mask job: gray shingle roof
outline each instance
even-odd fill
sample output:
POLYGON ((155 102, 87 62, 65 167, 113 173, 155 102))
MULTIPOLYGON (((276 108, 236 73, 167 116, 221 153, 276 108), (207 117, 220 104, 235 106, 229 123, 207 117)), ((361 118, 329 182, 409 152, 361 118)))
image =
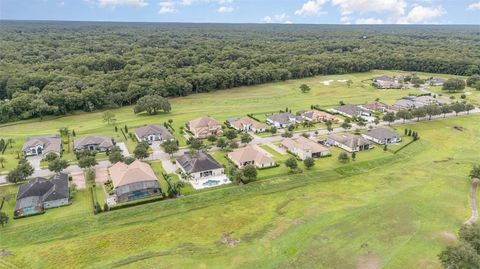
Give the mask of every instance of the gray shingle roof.
POLYGON ((60 153, 61 151, 61 139, 57 136, 51 135, 53 136, 44 136, 32 137, 27 140, 24 144, 22 150, 37 146, 38 145, 42 145, 43 147, 43 153, 45 154, 49 152, 55 152, 60 153))
POLYGON ((338 134, 334 134, 329 136, 329 139, 331 139, 337 142, 347 146, 352 149, 361 146, 372 144, 372 143, 361 136, 348 133, 340 133, 338 134))
POLYGON ((36 206, 43 203, 43 202, 52 201, 60 199, 69 198, 68 175, 63 173, 59 173, 51 177, 49 180, 43 178, 37 177, 24 184, 20 186, 16 199, 16 210, 23 208, 32 206, 36 206))
POLYGON ((391 139, 399 137, 399 135, 395 132, 389 129, 385 128, 375 128, 365 133, 365 135, 381 140, 387 139, 391 139))
POLYGON ((163 126, 157 125, 149 125, 147 126, 146 126, 135 129, 135 134, 140 138, 150 135, 159 135, 165 140, 169 140, 174 138, 172 134, 163 126))
POLYGON ((223 168, 213 157, 206 153, 199 152, 193 156, 187 153, 177 158, 177 161, 187 173, 193 173, 223 168))
POLYGON ((361 114, 362 113, 369 113, 369 111, 358 106, 349 104, 348 104, 335 108, 335 110, 342 112, 348 115, 355 116, 357 116, 361 114))
POLYGON ((303 120, 301 116, 296 116, 291 113, 287 112, 283 112, 285 113, 279 113, 268 116, 268 120, 269 119, 272 121, 277 122, 281 124, 287 124, 291 123, 290 119, 292 118, 299 122, 303 121, 303 120))
POLYGON ((109 149, 113 147, 113 143, 112 139, 106 137, 96 136, 89 136, 87 137, 81 138, 74 141, 74 149, 79 150, 77 149, 82 149, 90 145, 98 145, 98 147, 103 148, 109 149))

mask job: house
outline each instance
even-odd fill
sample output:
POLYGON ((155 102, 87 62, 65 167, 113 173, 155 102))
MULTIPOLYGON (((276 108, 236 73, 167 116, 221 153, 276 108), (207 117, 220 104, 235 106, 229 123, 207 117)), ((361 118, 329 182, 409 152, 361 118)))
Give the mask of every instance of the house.
POLYGON ((369 122, 373 122, 375 119, 375 117, 373 117, 373 112, 359 106, 348 104, 332 109, 332 111, 349 118, 361 118, 369 122))
POLYGON ((361 136, 348 133, 342 133, 338 134, 335 134, 328 136, 326 143, 327 144, 332 146, 336 146, 345 150, 349 152, 355 152, 367 150, 373 148, 373 143, 367 140, 361 136))
POLYGON ((109 168, 108 167, 108 172, 113 185, 113 194, 116 198, 116 201, 120 203, 148 197, 158 196, 162 194, 162 192, 157 177, 149 164, 137 160, 129 165, 122 162, 118 162, 109 168))
POLYGON ((421 103, 416 102, 415 100, 409 99, 400 99, 396 101, 393 106, 398 109, 401 110, 406 110, 415 108, 423 106, 423 104, 421 103))
POLYGON ((271 167, 276 165, 275 161, 270 157, 268 155, 264 150, 255 145, 249 145, 245 147, 237 149, 232 152, 228 153, 228 157, 237 167, 242 168, 248 165, 253 165, 259 168, 271 167))
POLYGON ((382 145, 386 145, 393 144, 401 142, 402 139, 400 135, 393 131, 389 129, 385 128, 376 128, 371 130, 370 130, 363 134, 361 135, 365 138, 375 143, 382 145))
POLYGON ((199 152, 193 155, 189 153, 185 153, 181 156, 176 159, 176 162, 178 166, 184 173, 189 175, 193 179, 199 179, 220 176, 225 175, 224 167, 217 162, 212 156, 207 153, 199 152))
POLYGON ((361 107, 368 110, 372 112, 384 113, 391 112, 395 112, 398 110, 386 104, 378 101, 372 101, 374 102, 370 102, 363 105, 361 105, 361 107))
POLYGON ((304 120, 314 122, 325 122, 327 121, 338 122, 341 120, 340 119, 326 112, 315 110, 309 110, 311 111, 307 111, 300 113, 301 116, 304 120))
POLYGON ((267 127, 262 124, 261 124, 254 120, 248 117, 242 117, 244 118, 239 118, 227 120, 227 121, 231 127, 237 130, 248 132, 248 131, 252 131, 256 133, 261 132, 265 132, 266 128, 267 127))
POLYGON ((433 78, 427 81, 431 86, 443 86, 443 84, 448 80, 441 78, 433 78))
POLYGON ((296 155, 301 159, 304 160, 307 158, 316 158, 324 156, 329 156, 330 152, 328 148, 302 136, 295 139, 289 138, 284 139, 281 143, 281 146, 288 150, 290 152, 296 155))
POLYGON ((221 124, 216 120, 208 116, 205 116, 188 122, 186 126, 188 130, 192 133, 194 138, 206 138, 211 135, 219 136, 224 134, 223 133, 223 132, 221 124))
POLYGON ((74 150, 77 151, 89 150, 94 151, 109 151, 113 149, 114 145, 114 143, 113 139, 108 138, 99 136, 90 136, 82 138, 81 138, 74 141, 74 150))
POLYGON ((283 112, 285 113, 279 113, 271 115, 267 117, 267 124, 275 127, 280 129, 289 127, 290 126, 303 122, 303 120, 301 116, 296 116, 288 112, 283 112))
POLYGON ((31 180, 27 183, 20 186, 16 198, 16 204, 14 213, 14 217, 20 217, 44 213, 45 209, 63 206, 69 204, 70 194, 68 175, 63 173, 59 173, 48 179, 38 177, 31 180))
POLYGON ((157 125, 149 125, 135 129, 135 135, 138 141, 142 141, 146 142, 150 144, 155 141, 158 141, 162 143, 168 141, 172 141, 174 140, 174 136, 163 126, 157 125))
POLYGON ((52 152, 60 156, 62 151, 62 146, 60 137, 54 135, 50 136, 44 136, 32 137, 27 140, 23 146, 22 151, 23 155, 27 157, 30 156, 44 156, 51 152, 52 152))
POLYGON ((373 84, 376 88, 381 89, 399 89, 403 86, 402 85, 399 80, 399 79, 386 76, 381 76, 373 79, 373 84))
POLYGON ((431 96, 427 95, 424 95, 420 96, 407 96, 400 99, 395 102, 394 107, 395 107, 400 110, 405 109, 409 109, 418 108, 433 104, 440 105, 448 104, 449 100, 442 98, 435 98, 431 96))

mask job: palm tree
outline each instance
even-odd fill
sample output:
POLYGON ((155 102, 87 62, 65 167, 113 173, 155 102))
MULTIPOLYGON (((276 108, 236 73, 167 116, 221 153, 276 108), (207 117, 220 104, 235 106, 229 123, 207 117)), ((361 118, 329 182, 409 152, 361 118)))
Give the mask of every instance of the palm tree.
POLYGON ((6 158, 2 156, 0 156, 0 163, 2 167, 3 169, 4 167, 4 163, 6 162, 6 158))
POLYGON ((7 142, 10 146, 11 149, 13 146, 14 143, 15 145, 15 140, 11 138, 10 137, 7 141, 7 142))

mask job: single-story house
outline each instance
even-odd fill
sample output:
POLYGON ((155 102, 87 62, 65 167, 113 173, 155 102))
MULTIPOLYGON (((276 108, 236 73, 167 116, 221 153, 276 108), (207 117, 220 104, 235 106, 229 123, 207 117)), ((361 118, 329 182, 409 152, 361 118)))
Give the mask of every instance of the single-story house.
POLYGON ((87 136, 89 137, 80 138, 75 140, 74 143, 74 150, 77 151, 89 150, 100 151, 107 151, 111 150, 114 146, 114 140, 110 138, 98 136, 87 136))
POLYGON ((61 140, 59 136, 51 135, 53 136, 42 136, 32 137, 27 140, 24 144, 22 150, 23 155, 27 157, 30 156, 44 156, 51 152, 52 152, 60 156, 62 152, 62 145, 61 140))
POLYGON ((265 132, 266 128, 264 125, 248 117, 243 117, 241 118, 234 119, 228 120, 228 121, 231 127, 237 130, 248 132, 248 131, 252 131, 256 133, 259 132, 265 132))
POLYGON ((330 153, 328 148, 307 138, 301 136, 295 139, 289 138, 284 139, 281 143, 281 146, 285 148, 290 152, 296 155, 301 159, 304 160, 307 158, 316 158, 329 155, 330 153))
POLYGON ((31 180, 27 183, 21 185, 16 196, 16 204, 14 214, 15 217, 25 216, 43 213, 45 209, 63 206, 69 204, 70 196, 70 192, 68 179, 68 175, 63 173, 58 173, 48 179, 38 177, 31 180))
POLYGON ((122 162, 118 162, 109 168, 108 169, 109 175, 113 185, 113 192, 116 197, 117 203, 126 202, 138 199, 162 195, 162 192, 157 177, 149 164, 137 160, 129 165, 122 162))
POLYGON ((431 86, 443 86, 443 84, 448 80, 441 78, 433 78, 427 81, 431 86))
POLYGON ((214 118, 207 116, 205 116, 188 122, 186 126, 188 130, 192 133, 194 138, 206 138, 211 135, 219 136, 223 135, 223 132, 221 124, 216 120, 214 118))
POLYGON ((162 143, 168 141, 172 141, 174 140, 174 136, 163 126, 157 125, 149 125, 135 129, 135 135, 138 141, 142 141, 146 142, 150 144, 155 141, 159 141, 162 143))
POLYGON ((415 100, 409 99, 405 99, 403 98, 396 101, 393 106, 398 109, 401 110, 406 110, 424 106, 423 103, 416 102, 415 100))
POLYGON ((375 117, 373 117, 373 112, 359 106, 348 104, 332 109, 335 112, 346 117, 351 118, 358 117, 363 119, 369 122, 373 122, 375 119, 375 117))
POLYGON ((361 107, 370 111, 375 112, 383 113, 390 112, 395 112, 398 110, 384 103, 377 101, 372 101, 374 102, 370 102, 363 105, 361 105, 361 107))
POLYGON ((402 137, 400 135, 393 131, 389 129, 385 128, 376 128, 362 134, 363 137, 378 144, 383 145, 387 145, 394 144, 398 143, 402 141, 402 137))
POLYGON ((268 125, 273 126, 280 129, 289 127, 290 126, 303 122, 303 118, 300 116, 296 116, 291 113, 287 112, 283 112, 285 113, 279 113, 271 115, 267 117, 267 123, 268 125))
POLYGON ((224 167, 217 162, 212 156, 207 153, 202 152, 198 152, 193 155, 189 153, 185 153, 181 156, 176 159, 176 162, 178 166, 184 173, 189 175, 193 180, 197 180, 214 177, 225 176, 224 167))
POLYGON ((266 152, 255 145, 249 145, 245 147, 237 149, 232 152, 228 153, 228 157, 237 167, 242 168, 248 165, 254 165, 259 168, 264 168, 274 166, 276 165, 275 161, 270 157, 268 155, 266 152))
POLYGON ((402 85, 399 80, 399 79, 386 76, 381 76, 373 79, 373 84, 376 88, 383 89, 399 89, 403 86, 402 85))
POLYGON ((341 120, 340 119, 326 112, 315 110, 309 110, 311 111, 307 111, 303 112, 300 114, 304 120, 314 122, 325 122, 327 121, 338 122, 341 120))
POLYGON ((340 133, 338 134, 333 134, 328 137, 326 143, 332 146, 336 146, 345 150, 349 152, 355 152, 367 150, 373 148, 373 143, 367 140, 361 136, 348 133, 340 133))

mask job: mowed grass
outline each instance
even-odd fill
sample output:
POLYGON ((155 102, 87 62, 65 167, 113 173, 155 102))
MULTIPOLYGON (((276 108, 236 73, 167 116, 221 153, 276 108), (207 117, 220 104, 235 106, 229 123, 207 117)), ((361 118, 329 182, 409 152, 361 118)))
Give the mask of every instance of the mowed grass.
MULTIPOLYGON (((427 122, 406 126, 419 132, 421 139, 396 154, 377 148, 371 151, 358 154, 357 161, 339 165, 333 157, 319 160, 315 169, 298 174, 277 176, 242 186, 229 186, 205 191, 173 200, 167 200, 106 213, 95 216, 91 213, 89 200, 81 201, 84 195, 81 191, 72 206, 47 211, 44 215, 12 221, 0 231, 0 248, 14 255, 0 258, 0 265, 10 268, 73 268, 77 267, 104 268, 288 268, 356 268, 367 263, 377 263, 383 268, 441 268, 436 255, 448 244, 462 223, 469 217, 468 194, 470 183, 468 173, 473 163, 477 163, 480 150, 480 115, 427 122), (220 242, 223 234, 240 241, 231 247, 220 242), (453 126, 463 126, 465 131, 457 131, 453 126), (330 166, 319 164, 332 162, 330 166)), ((0 191, 14 190, 15 186, 1 187, 0 191)))

